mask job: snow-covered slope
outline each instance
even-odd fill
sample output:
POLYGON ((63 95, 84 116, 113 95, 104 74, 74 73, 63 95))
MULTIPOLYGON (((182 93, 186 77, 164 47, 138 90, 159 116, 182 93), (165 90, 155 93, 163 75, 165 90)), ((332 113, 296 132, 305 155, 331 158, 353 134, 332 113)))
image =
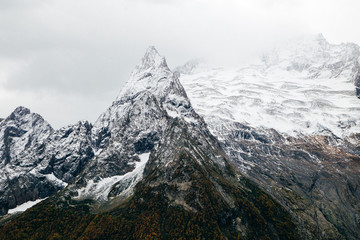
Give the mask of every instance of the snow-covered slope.
POLYGON ((211 68, 200 64, 189 71, 189 65, 184 66, 187 71, 182 72, 182 68, 177 68, 182 74, 180 80, 184 86, 197 112, 204 117, 213 132, 222 120, 228 120, 243 123, 253 127, 273 128, 278 131, 294 135, 301 133, 306 134, 313 134, 320 133, 324 130, 330 130, 339 137, 360 131, 360 102, 356 95, 355 87, 356 79, 360 72, 359 61, 360 53, 359 46, 350 43, 336 45, 328 43, 321 34, 310 37, 299 39, 278 47, 268 54, 263 55, 263 64, 239 68, 211 68))

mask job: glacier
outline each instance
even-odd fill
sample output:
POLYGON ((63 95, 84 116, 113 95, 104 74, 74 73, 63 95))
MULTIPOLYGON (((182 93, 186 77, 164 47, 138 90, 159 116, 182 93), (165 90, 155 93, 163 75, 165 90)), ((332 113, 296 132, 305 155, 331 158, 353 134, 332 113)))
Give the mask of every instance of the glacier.
POLYGON ((272 128, 280 132, 295 136, 303 134, 307 135, 318 134, 329 130, 339 137, 347 136, 360 131, 360 102, 356 95, 355 80, 360 74, 359 60, 360 56, 359 46, 351 43, 335 44, 329 44, 321 34, 319 35, 293 40, 263 55, 261 63, 242 67, 212 67, 202 63, 193 63, 191 68, 189 63, 175 69, 181 73, 180 80, 193 104, 196 111, 203 116, 216 136, 217 125, 224 121, 239 122, 255 128, 272 128))

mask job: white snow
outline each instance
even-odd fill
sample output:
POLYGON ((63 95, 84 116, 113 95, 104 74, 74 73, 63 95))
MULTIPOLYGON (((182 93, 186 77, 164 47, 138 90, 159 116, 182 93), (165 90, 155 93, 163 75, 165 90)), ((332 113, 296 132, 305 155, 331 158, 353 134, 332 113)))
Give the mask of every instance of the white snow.
POLYGON ((167 65, 165 58, 159 54, 155 48, 151 46, 147 50, 140 64, 136 66, 129 79, 123 88, 122 88, 117 100, 120 100, 125 97, 132 96, 143 91, 148 91, 159 97, 163 97, 164 95, 168 93, 168 89, 172 86, 170 86, 171 81, 169 80, 173 75, 167 65))
POLYGON ((64 182, 56 177, 53 173, 44 175, 48 180, 56 185, 60 186, 65 187, 68 185, 66 182, 64 182))
POLYGON ((264 56, 264 65, 253 65, 241 68, 213 68, 202 65, 188 74, 182 74, 180 79, 196 111, 204 117, 210 128, 214 129, 224 121, 234 121, 247 124, 253 127, 273 128, 280 132, 284 132, 292 135, 303 134, 319 134, 322 130, 329 129, 339 137, 360 131, 360 100, 355 96, 354 76, 360 69, 355 69, 357 60, 359 56, 359 47, 351 44, 330 45, 321 35, 313 38, 299 40, 275 50, 271 54, 264 56))
POLYGON ((103 149, 100 149, 95 152, 95 156, 101 155, 99 154, 101 153, 103 149))
POLYGON ((29 201, 17 206, 17 207, 8 210, 8 214, 12 214, 18 212, 23 212, 29 208, 31 208, 33 206, 46 199, 46 198, 42 199, 38 199, 34 201, 29 201))
POLYGON ((132 171, 127 173, 123 175, 118 175, 102 179, 98 182, 94 182, 93 180, 89 180, 86 187, 79 189, 77 198, 79 199, 81 198, 92 197, 98 200, 107 200, 110 192, 114 184, 121 182, 127 185, 127 186, 120 195, 126 196, 131 193, 134 186, 141 180, 143 176, 143 172, 146 164, 149 159, 150 153, 144 153, 137 156, 140 158, 140 162, 135 162, 135 167, 132 171))
POLYGON ((180 117, 180 116, 177 111, 173 111, 169 109, 166 109, 167 114, 171 117, 173 118, 180 117))

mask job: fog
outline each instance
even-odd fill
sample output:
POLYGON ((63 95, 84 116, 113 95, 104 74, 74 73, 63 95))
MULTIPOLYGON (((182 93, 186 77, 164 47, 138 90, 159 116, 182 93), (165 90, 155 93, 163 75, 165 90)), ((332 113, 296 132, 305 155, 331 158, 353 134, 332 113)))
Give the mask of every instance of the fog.
POLYGON ((42 115, 55 129, 84 119, 93 122, 114 100, 134 67, 140 60, 148 45, 154 45, 167 60, 171 69, 191 59, 202 59, 214 65, 243 65, 257 60, 261 55, 275 44, 289 38, 311 34, 322 33, 329 42, 334 43, 349 42, 360 43, 360 32, 357 25, 360 19, 358 12, 360 2, 355 0, 318 0, 254 0, 250 1, 226 0, 110 0, 103 1, 83 0, 73 1, 67 0, 14 0, 0 2, 0 117, 6 117, 19 105, 25 106, 42 115))

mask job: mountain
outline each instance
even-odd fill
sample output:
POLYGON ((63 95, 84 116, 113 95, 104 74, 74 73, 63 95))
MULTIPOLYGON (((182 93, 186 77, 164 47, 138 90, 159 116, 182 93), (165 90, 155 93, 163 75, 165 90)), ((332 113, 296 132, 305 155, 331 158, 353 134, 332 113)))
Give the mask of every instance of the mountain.
POLYGON ((0 154, 1 158, 0 201, 0 239, 357 239, 360 234, 360 188, 359 75, 359 46, 349 43, 335 45, 328 43, 322 34, 286 43, 263 55, 261 64, 238 68, 212 68, 193 60, 171 72, 165 60, 154 47, 150 47, 111 106, 92 124, 82 121, 55 131, 38 115, 23 107, 17 108, 11 115, 0 122, 0 154), (31 206, 25 213, 12 214, 31 206))
POLYGON ((359 46, 349 43, 336 45, 328 43, 322 35, 316 35, 285 44, 264 55, 261 64, 240 68, 211 68, 201 64, 193 64, 190 72, 188 63, 182 72, 182 66, 176 69, 183 73, 180 79, 190 98, 196 111, 204 118, 212 134, 218 138, 225 152, 240 171, 255 182, 288 209, 299 227, 304 239, 357 239, 360 234, 360 154, 359 150, 360 104, 358 92, 360 70, 359 65, 359 46))
POLYGON ((89 134, 92 127, 88 122, 82 122, 56 130, 53 130, 51 126, 39 115, 24 107, 18 107, 5 119, 0 124, 0 153, 1 159, 0 178, 0 216, 6 214, 10 208, 11 212, 16 211, 16 207, 29 202, 45 198, 55 193, 66 186, 82 169, 87 162, 94 154, 91 145, 91 140, 89 134))
POLYGON ((30 113, 30 110, 23 107, 18 107, 7 118, 0 122, 0 201, 0 214, 6 213, 9 208, 13 208, 27 201, 45 197, 57 191, 56 186, 51 186, 50 180, 43 176, 42 182, 30 173, 32 169, 38 165, 40 161, 36 156, 36 153, 43 151, 46 139, 52 134, 53 130, 49 124, 38 114, 30 113))
POLYGON ((300 239, 298 229, 287 210, 269 195, 235 169, 216 138, 211 134, 203 118, 195 112, 187 95, 179 80, 179 72, 173 72, 168 68, 165 58, 160 56, 154 47, 150 47, 141 62, 132 73, 129 80, 118 97, 93 125, 84 122, 50 133, 45 142, 45 151, 33 155, 39 161, 32 171, 36 176, 51 175, 64 188, 18 216, 3 219, 3 224, 0 229, 0 239, 300 239))

